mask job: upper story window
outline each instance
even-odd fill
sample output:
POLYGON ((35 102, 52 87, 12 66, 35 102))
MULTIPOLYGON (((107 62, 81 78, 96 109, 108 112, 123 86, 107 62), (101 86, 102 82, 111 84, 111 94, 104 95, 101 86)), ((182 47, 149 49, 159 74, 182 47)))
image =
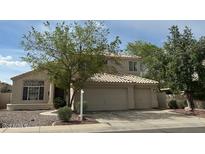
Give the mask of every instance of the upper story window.
POLYGON ((129 71, 137 71, 137 62, 129 61, 129 71))
POLYGON ((25 80, 23 84, 23 100, 43 100, 44 92, 44 81, 38 80, 25 80))
POLYGON ((108 64, 108 60, 104 60, 104 64, 107 65, 108 64))

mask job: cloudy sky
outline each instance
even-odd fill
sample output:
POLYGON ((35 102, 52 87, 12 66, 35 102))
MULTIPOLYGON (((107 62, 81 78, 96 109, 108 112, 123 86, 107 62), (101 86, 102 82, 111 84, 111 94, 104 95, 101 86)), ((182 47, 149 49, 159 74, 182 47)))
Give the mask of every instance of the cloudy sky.
MULTIPOLYGON (((189 26, 194 34, 195 37, 198 38, 201 36, 205 36, 205 21, 173 21, 175 20, 169 21, 170 20, 159 21, 153 20, 155 21, 148 20, 138 21, 140 20, 133 21, 129 21, 125 20, 121 21, 109 20, 110 21, 105 21, 105 25, 109 28, 111 33, 109 37, 111 39, 116 36, 120 36, 122 42, 121 47, 122 50, 126 48, 126 44, 133 41, 138 40, 143 40, 154 44, 158 46, 162 46, 169 32, 167 29, 173 25, 178 25, 182 30, 185 26, 189 26)), ((22 35, 26 33, 32 26, 38 28, 39 30, 43 30, 43 25, 41 24, 45 21, 0 21, 0 81, 11 83, 10 78, 14 76, 25 72, 31 70, 28 64, 22 61, 21 62, 21 57, 25 55, 26 51, 25 53, 20 45, 22 39, 22 35)), ((51 21, 51 23, 55 23, 58 21, 51 21)))

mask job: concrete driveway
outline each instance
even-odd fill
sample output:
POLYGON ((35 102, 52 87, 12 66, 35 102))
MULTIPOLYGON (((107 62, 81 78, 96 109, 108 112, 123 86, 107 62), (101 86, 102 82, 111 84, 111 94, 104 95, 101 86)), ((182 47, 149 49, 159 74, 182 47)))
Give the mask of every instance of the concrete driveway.
POLYGON ((155 110, 143 111, 135 110, 133 111, 127 111, 105 112, 94 112, 89 114, 90 117, 96 118, 99 122, 108 124, 111 126, 113 130, 121 132, 177 132, 175 133, 182 132, 205 132, 205 118, 201 118, 194 116, 185 116, 185 115, 172 112, 169 110, 155 110))

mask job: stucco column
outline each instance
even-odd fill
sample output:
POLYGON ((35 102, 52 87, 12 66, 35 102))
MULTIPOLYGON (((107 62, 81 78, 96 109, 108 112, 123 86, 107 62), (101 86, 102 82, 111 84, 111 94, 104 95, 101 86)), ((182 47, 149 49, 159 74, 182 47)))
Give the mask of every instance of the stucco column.
POLYGON ((132 85, 131 84, 128 88, 128 109, 134 109, 135 107, 134 93, 134 86, 132 85))
POLYGON ((152 101, 152 108, 154 108, 158 107, 158 103, 156 93, 154 89, 155 88, 150 88, 152 101))
POLYGON ((53 104, 54 96, 54 84, 52 83, 50 83, 49 94, 49 99, 48 103, 51 104, 53 104))

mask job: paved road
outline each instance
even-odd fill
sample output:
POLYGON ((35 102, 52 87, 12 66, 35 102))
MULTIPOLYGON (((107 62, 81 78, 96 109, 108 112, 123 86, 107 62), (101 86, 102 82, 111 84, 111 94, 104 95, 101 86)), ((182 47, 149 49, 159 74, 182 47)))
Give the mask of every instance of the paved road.
POLYGON ((119 131, 110 131, 106 133, 205 133, 205 127, 185 127, 183 128, 172 128, 162 129, 158 129, 142 130, 135 130, 119 131))

